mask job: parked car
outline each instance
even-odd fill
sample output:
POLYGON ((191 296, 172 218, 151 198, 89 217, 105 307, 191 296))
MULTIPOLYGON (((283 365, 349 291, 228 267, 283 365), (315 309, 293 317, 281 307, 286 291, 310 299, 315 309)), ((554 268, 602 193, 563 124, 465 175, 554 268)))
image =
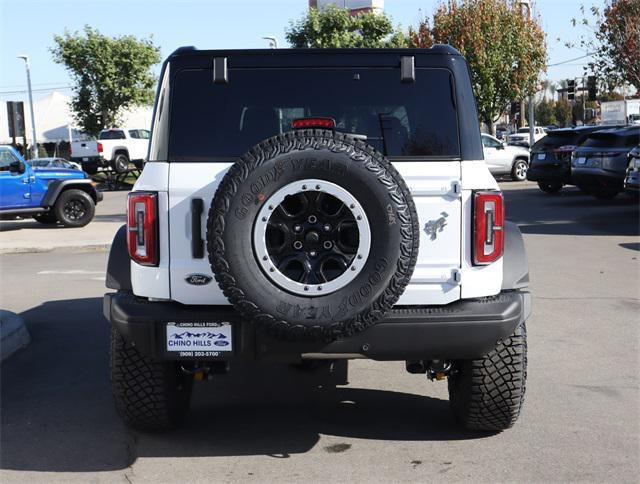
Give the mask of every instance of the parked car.
MULTIPOLYGON (((571 153, 592 133, 601 130, 611 128, 604 126, 584 126, 586 127, 564 128, 554 130, 534 144, 531 150, 531 157, 527 176, 528 180, 537 182, 540 189, 547 193, 558 193, 564 185, 576 185, 571 175, 571 153)), ((583 192, 587 192, 587 186, 578 186, 583 192)))
POLYGON ((37 221, 44 224, 54 224, 58 222, 67 227, 81 227, 86 225, 93 219, 96 204, 102 200, 102 193, 96 189, 94 184, 84 172, 75 169, 61 168, 47 168, 35 169, 12 146, 0 146, 0 218, 9 218, 31 216, 37 221))
POLYGON ((627 169, 624 184, 625 191, 634 198, 638 198, 640 194, 640 144, 639 144, 629 152, 627 169))
POLYGON ((521 147, 507 145, 494 137, 483 133, 482 138, 484 157, 486 163, 492 175, 497 176, 504 175, 508 175, 515 181, 522 181, 526 179, 529 162, 529 151, 521 147))
POLYGON ((468 66, 461 54, 449 45, 423 49, 304 49, 208 51, 182 47, 164 62, 160 75, 149 160, 128 199, 128 223, 117 232, 108 261, 104 313, 111 324, 111 379, 117 410, 127 425, 150 431, 176 426, 187 412, 193 384, 216 372, 234 378, 234 366, 248 360, 261 364, 273 359, 291 363, 358 358, 406 362, 407 371, 448 381, 451 409, 458 422, 466 428, 499 431, 513 426, 521 410, 526 382, 526 321, 531 307, 525 249, 519 228, 504 219, 504 201, 499 186, 486 167, 468 66))
POLYGON ((79 170, 83 171, 80 163, 72 162, 62 158, 53 158, 41 158, 33 159, 29 161, 30 165, 35 169, 42 168, 65 168, 79 170))
POLYGON ((119 173, 124 173, 129 167, 131 161, 138 169, 142 169, 147 152, 150 132, 146 129, 135 129, 113 128, 101 131, 97 141, 83 141, 73 142, 71 146, 71 160, 80 163, 84 171, 90 174, 96 174, 99 167, 110 168, 119 173))
MULTIPOLYGON (((513 145, 527 147, 527 149, 530 145, 530 131, 529 127, 522 127, 517 130, 517 132, 508 136, 507 139, 508 144, 513 145)), ((547 132, 546 128, 535 126, 534 129, 534 138, 535 142, 546 136, 547 132)))
POLYGON ((624 189, 624 181, 628 163, 628 153, 640 142, 640 126, 633 126, 609 130, 603 130, 592 133, 572 154, 572 176, 577 185, 586 187, 589 192, 597 198, 606 199, 613 198, 624 189))
POLYGON ((501 125, 496 127, 496 138, 502 141, 506 141, 506 137, 512 132, 510 128, 505 125, 501 125))

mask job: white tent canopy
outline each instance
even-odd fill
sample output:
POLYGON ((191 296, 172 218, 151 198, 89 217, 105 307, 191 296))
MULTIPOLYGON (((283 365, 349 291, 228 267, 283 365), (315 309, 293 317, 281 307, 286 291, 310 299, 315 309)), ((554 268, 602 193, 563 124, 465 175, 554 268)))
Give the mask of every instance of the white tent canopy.
MULTIPOLYGON (((77 127, 70 109, 71 97, 54 90, 52 93, 34 101, 34 110, 36 125, 36 134, 38 143, 65 141, 69 141, 69 132, 71 127, 73 140, 86 138, 77 127)), ((123 113, 122 127, 150 129, 152 112, 152 107, 138 107, 123 113)), ((9 135, 6 102, 2 102, 0 109, 0 143, 8 143, 12 141, 9 135)), ((24 107, 26 136, 29 143, 31 142, 31 120, 28 102, 24 102, 24 107)))

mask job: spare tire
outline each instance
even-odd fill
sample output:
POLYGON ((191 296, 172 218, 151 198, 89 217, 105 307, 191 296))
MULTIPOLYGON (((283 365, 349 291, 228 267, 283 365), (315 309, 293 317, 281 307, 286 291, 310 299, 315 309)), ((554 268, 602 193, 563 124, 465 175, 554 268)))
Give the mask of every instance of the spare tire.
POLYGON ((384 156, 367 144, 350 136, 326 130, 298 130, 273 137, 253 147, 232 166, 219 185, 208 216, 207 243, 209 258, 216 280, 227 298, 245 319, 266 327, 279 338, 328 340, 362 331, 376 322, 395 304, 409 282, 417 259, 419 240, 418 218, 410 192, 401 176, 384 156))

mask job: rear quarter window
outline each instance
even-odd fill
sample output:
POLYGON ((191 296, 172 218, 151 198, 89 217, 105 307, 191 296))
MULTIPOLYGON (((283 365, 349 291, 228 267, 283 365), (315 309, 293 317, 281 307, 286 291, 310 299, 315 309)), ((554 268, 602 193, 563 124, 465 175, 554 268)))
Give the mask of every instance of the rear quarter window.
POLYGON ((303 117, 329 117, 335 119, 337 131, 365 136, 368 143, 389 156, 407 156, 456 158, 460 156, 458 126, 451 73, 445 69, 417 68, 415 83, 401 83, 399 69, 383 68, 328 68, 306 69, 281 68, 277 69, 230 69, 227 84, 213 84, 211 70, 187 69, 178 72, 173 79, 169 147, 169 161, 213 161, 217 159, 233 159, 240 156, 252 146, 268 137, 290 131, 292 120, 303 117))

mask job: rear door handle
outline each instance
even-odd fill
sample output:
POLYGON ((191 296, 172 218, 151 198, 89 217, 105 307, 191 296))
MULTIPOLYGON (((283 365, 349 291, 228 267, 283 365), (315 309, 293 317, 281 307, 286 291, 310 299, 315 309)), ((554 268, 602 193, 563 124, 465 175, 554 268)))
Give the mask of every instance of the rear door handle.
POLYGON ((202 225, 201 220, 204 207, 204 203, 202 199, 197 198, 191 200, 191 227, 192 231, 191 238, 192 258, 200 259, 204 258, 204 241, 202 237, 202 225))

